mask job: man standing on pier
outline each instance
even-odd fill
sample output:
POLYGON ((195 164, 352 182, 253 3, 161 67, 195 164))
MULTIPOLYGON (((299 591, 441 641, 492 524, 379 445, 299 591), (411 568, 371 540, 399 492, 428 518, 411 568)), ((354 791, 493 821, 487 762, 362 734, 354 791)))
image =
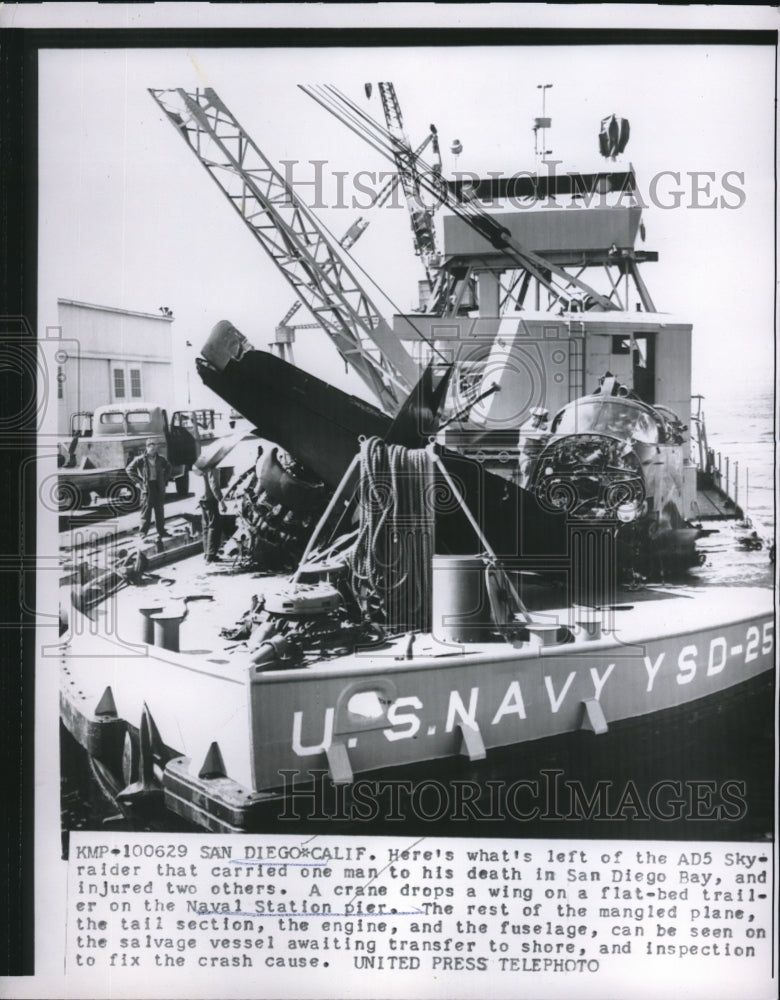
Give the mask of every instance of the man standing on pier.
POLYGON ((158 454, 157 449, 158 445, 156 439, 147 439, 145 453, 132 460, 126 469, 128 476, 141 490, 141 536, 145 537, 150 528, 152 515, 154 513, 158 538, 169 537, 164 524, 164 499, 168 482, 171 474, 171 465, 164 456, 158 454))

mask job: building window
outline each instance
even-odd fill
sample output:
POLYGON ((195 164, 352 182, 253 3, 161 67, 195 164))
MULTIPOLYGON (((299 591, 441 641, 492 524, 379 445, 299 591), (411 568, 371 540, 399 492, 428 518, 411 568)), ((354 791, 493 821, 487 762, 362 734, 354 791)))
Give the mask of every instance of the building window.
POLYGON ((125 375, 124 370, 117 368, 113 369, 114 383, 114 395, 116 399, 125 399, 125 375))
POLYGON ((63 385, 65 377, 62 366, 57 366, 57 396, 58 400, 62 400, 64 397, 63 389, 63 385))
POLYGON ((136 399, 140 399, 142 395, 141 373, 140 369, 130 369, 130 393, 132 398, 136 399))

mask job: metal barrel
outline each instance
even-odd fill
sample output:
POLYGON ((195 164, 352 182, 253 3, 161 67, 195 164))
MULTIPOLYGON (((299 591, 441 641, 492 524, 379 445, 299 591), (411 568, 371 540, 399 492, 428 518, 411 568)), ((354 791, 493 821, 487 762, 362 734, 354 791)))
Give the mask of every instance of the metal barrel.
POLYGON ((490 607, 486 587, 484 560, 479 555, 467 556, 433 555, 432 632, 439 640, 469 643, 484 641, 490 638, 492 623, 490 607))

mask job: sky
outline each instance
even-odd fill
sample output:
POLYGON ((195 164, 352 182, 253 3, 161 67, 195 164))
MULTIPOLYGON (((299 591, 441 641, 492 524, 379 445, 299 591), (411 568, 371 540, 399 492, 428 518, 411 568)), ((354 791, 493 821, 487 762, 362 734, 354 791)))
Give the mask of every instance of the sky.
MULTIPOLYGON (((388 163, 298 89, 298 83, 333 83, 381 120, 377 88, 369 102, 363 89, 366 81, 393 81, 411 142, 421 142, 433 122, 440 133, 445 175, 457 171, 513 173, 534 169, 533 118, 541 113, 540 84, 547 84, 546 113, 554 120, 547 142, 560 171, 604 169, 596 144, 600 120, 612 112, 631 121, 631 139, 615 169, 633 165, 645 202, 646 249, 659 251, 660 261, 642 271, 658 309, 694 324, 694 391, 710 395, 753 384, 771 385, 774 343, 774 195, 775 69, 773 49, 744 46, 497 47, 351 49, 47 50, 40 53, 39 171, 39 325, 57 325, 57 297, 156 313, 161 305, 172 309, 178 405, 184 404, 185 372, 216 321, 229 318, 258 348, 268 346, 275 326, 294 299, 291 289, 148 94, 148 88, 212 86, 265 154, 276 163, 288 159, 304 200, 312 198, 313 160, 325 160, 326 207, 317 214, 337 237, 364 211, 359 207, 333 207, 335 171, 348 171, 345 195, 362 197, 350 184, 353 172, 387 170, 388 163), (457 159, 449 151, 455 138, 464 146, 457 159), (695 173, 715 175, 701 180, 696 194, 695 173)), ((413 308, 422 271, 413 253, 408 218, 402 207, 379 211, 353 254, 384 317, 413 308)), ((338 358, 321 331, 300 330, 295 347, 296 363, 361 396, 367 392, 338 358)), ((195 375, 191 380, 192 404, 214 402, 195 375)), ((295 322, 310 320, 301 309, 295 322)))

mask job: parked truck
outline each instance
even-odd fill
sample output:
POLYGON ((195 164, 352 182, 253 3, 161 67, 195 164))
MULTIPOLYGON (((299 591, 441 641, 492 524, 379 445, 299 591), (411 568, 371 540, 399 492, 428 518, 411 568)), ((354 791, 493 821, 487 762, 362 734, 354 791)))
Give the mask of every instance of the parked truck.
POLYGON ((139 489, 127 474, 126 469, 131 460, 144 451, 146 441, 151 438, 157 440, 159 453, 165 456, 171 464, 177 495, 186 496, 189 489, 189 473, 203 447, 218 436, 217 423, 221 416, 212 410, 175 411, 170 419, 164 407, 137 401, 129 404, 114 404, 97 408, 93 413, 81 411, 71 416, 71 435, 61 443, 59 451, 58 498, 61 511, 70 511, 88 506, 98 498, 105 498, 118 514, 136 509, 140 502, 139 489))

